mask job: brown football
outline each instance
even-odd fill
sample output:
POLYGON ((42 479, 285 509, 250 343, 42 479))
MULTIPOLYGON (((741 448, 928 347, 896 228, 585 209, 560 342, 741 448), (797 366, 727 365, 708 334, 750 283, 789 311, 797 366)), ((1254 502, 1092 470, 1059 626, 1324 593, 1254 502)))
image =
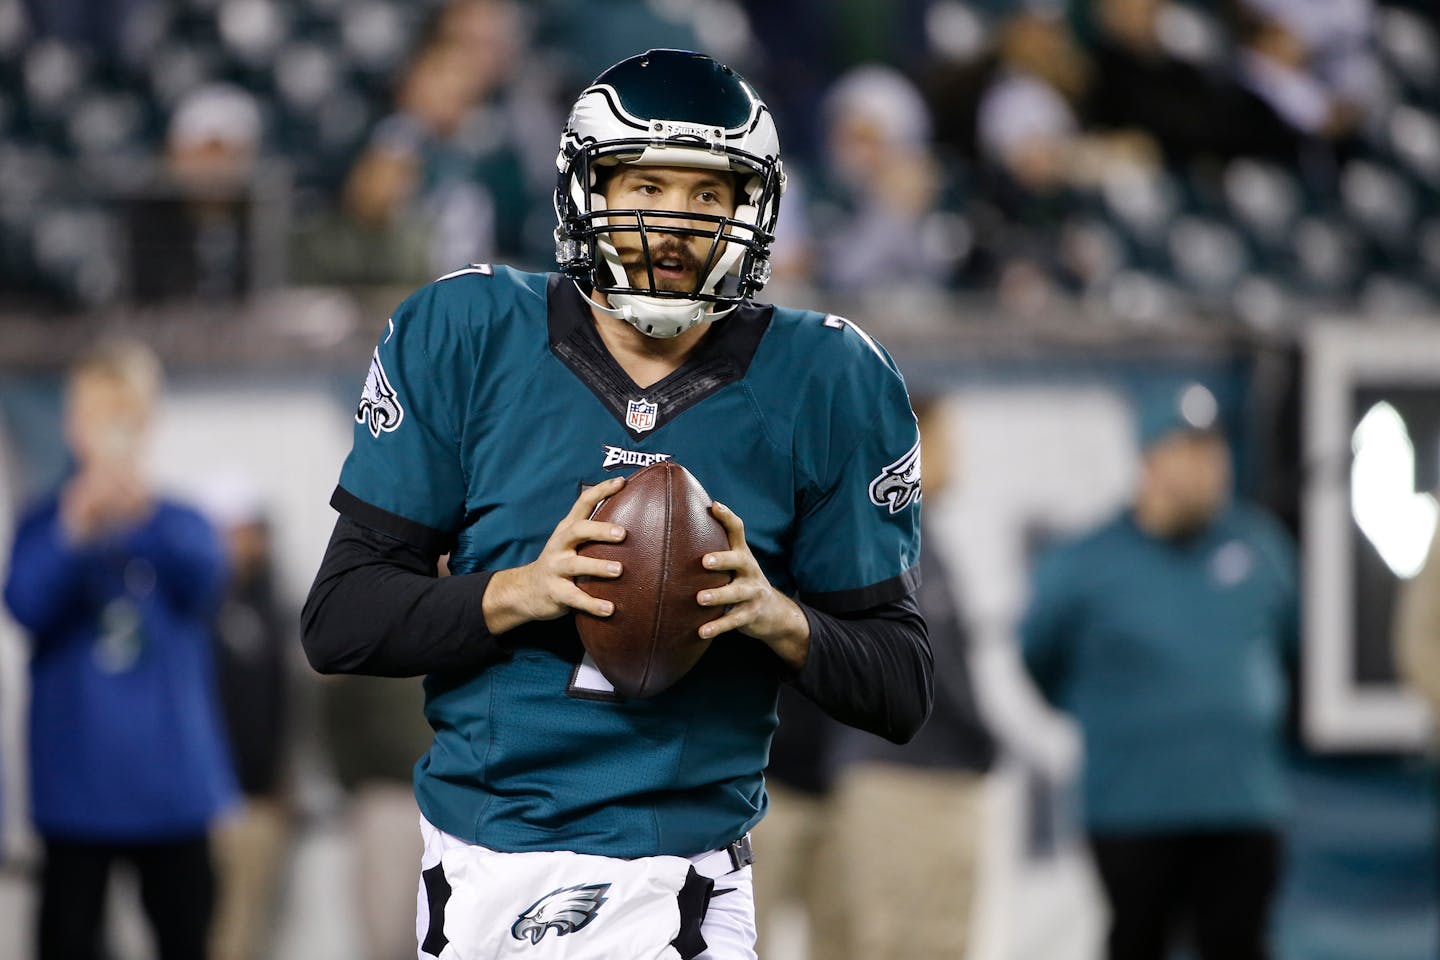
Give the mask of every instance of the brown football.
POLYGON ((661 461, 633 474, 619 492, 599 503, 591 518, 624 526, 627 536, 621 543, 588 543, 579 548, 582 555, 620 561, 623 573, 616 579, 587 579, 580 582, 584 591, 614 603, 614 612, 606 619, 577 612, 577 627, 584 646, 603 675, 625 697, 649 697, 668 688, 692 668, 710 645, 698 635, 699 626, 722 615, 719 607, 702 608, 695 599, 700 590, 725 585, 731 578, 731 573, 706 570, 701 563, 705 554, 728 549, 728 539, 722 524, 710 514, 711 498, 692 474, 674 461, 661 461))

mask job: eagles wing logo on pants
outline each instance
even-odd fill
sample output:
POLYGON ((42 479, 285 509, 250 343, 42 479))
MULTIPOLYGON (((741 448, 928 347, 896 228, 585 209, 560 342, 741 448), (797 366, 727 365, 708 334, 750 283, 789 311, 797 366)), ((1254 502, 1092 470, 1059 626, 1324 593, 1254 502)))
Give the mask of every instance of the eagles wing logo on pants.
POLYGON ((382 365, 377 347, 374 352, 362 395, 355 416, 355 422, 366 425, 374 438, 378 438, 381 432, 394 432, 404 419, 404 412, 399 402, 397 393, 391 384, 382 365))
POLYGON ((914 446, 898 459, 882 469, 881 473, 872 480, 868 489, 870 501, 877 506, 887 507, 891 514, 898 513, 921 496, 921 458, 920 443, 918 439, 914 446))
POLYGON ((512 925, 511 934, 517 940, 529 939, 532 945, 538 943, 552 927, 560 937, 582 929, 590 922, 607 899, 604 895, 610 888, 610 883, 569 886, 555 890, 527 908, 512 925))

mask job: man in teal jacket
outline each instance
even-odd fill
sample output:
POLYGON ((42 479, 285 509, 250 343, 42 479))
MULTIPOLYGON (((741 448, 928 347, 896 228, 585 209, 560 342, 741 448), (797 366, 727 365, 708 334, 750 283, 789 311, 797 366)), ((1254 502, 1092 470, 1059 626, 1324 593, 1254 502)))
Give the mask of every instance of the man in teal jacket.
POLYGON ((1254 507, 1230 502, 1231 463, 1212 394, 1198 383, 1141 408, 1142 468, 1134 500, 1122 513, 1088 534, 1060 546, 1040 563, 1021 630, 1026 664, 1046 699, 1076 720, 1085 744, 1083 788, 1086 827, 1111 910, 1109 960, 1164 960, 1179 928, 1190 928, 1201 960, 1257 960, 1267 956, 1265 927, 1280 868, 1279 824, 1284 814, 1284 731, 1290 667, 1298 638, 1295 548, 1277 522, 1254 507))

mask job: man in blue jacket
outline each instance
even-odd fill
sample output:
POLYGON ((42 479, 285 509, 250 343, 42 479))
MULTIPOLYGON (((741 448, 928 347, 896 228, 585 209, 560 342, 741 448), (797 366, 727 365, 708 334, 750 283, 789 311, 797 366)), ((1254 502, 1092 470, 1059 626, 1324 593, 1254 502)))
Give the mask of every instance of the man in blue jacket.
POLYGON ((1110 960, 1164 960, 1178 929, 1189 925, 1201 960, 1259 960, 1265 956, 1268 912, 1280 871, 1279 824, 1283 815, 1283 740, 1290 668, 1297 636, 1297 593, 1294 548, 1276 521, 1254 508, 1229 501, 1230 463, 1213 396, 1200 384, 1142 408, 1140 435, 1143 457, 1139 486, 1129 508, 1097 529, 1055 550, 1040 563, 1022 630, 1025 662, 1045 697, 1077 721, 1085 746, 1083 787, 1086 827, 1111 910, 1110 960))
POLYGON ((99 957, 106 882, 113 862, 129 861, 139 872, 142 898, 162 960, 204 958, 215 890, 207 841, 209 824, 235 793, 217 708, 208 631, 225 573, 215 531, 194 510, 154 495, 144 476, 141 453, 161 383, 158 361, 140 344, 119 342, 101 346, 77 364, 67 384, 64 425, 75 468, 58 492, 27 511, 18 525, 4 600, 31 638, 30 774, 33 819, 46 851, 37 930, 41 960, 99 957))

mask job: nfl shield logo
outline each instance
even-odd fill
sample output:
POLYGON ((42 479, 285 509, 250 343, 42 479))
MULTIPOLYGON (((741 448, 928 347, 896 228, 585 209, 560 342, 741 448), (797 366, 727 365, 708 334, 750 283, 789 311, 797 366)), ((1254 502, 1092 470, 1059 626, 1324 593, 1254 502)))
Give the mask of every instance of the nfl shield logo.
POLYGON ((654 429, 658 408, 657 404, 649 402, 644 398, 628 401, 626 417, 626 426, 639 434, 654 429))

